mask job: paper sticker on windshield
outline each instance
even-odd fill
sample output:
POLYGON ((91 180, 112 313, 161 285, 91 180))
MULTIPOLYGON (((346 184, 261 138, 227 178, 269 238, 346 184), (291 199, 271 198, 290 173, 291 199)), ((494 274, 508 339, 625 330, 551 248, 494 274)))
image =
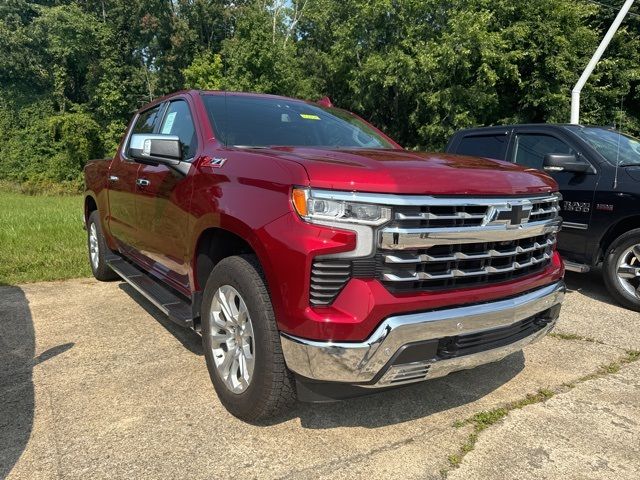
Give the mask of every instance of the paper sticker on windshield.
POLYGON ((312 114, 302 114, 301 112, 300 116, 305 119, 312 120, 320 120, 320 117, 316 115, 312 114))
POLYGON ((177 112, 172 112, 167 115, 167 116, 163 125, 161 133, 164 134, 170 134, 172 129, 177 112))

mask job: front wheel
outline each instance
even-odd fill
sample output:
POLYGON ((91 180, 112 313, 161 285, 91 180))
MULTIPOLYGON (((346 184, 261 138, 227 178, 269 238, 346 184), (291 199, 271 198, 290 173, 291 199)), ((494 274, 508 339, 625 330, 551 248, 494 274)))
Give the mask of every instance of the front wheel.
POLYGON ((633 310, 640 311, 640 229, 634 229, 622 235, 613 242, 605 256, 603 272, 605 284, 612 295, 621 305, 633 310))
POLYGON ((227 257, 216 265, 209 278, 204 290, 201 314, 204 355, 212 382, 221 402, 230 413, 244 421, 255 422, 280 414, 295 403, 295 380, 286 367, 281 348, 280 338, 271 303, 260 265, 253 255, 227 257))

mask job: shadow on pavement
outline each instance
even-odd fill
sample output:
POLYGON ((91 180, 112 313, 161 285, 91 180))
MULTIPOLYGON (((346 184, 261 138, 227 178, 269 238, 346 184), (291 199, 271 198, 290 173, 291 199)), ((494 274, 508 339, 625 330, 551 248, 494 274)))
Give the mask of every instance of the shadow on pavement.
POLYGON ((320 429, 355 426, 369 428, 376 428, 405 422, 424 417, 478 400, 509 381, 524 368, 525 361, 523 352, 516 352, 503 360, 473 369, 450 374, 446 377, 430 380, 409 386, 334 403, 316 404, 299 403, 297 408, 289 416, 277 418, 267 424, 274 425, 299 416, 302 428, 320 429))
POLYGON ((32 375, 33 367, 73 347, 73 342, 51 348, 35 358, 35 336, 33 323, 28 301, 20 288, 11 286, 1 286, 0 291, 0 478, 5 478, 12 469, 26 447, 29 440, 33 424, 35 402, 32 375))
POLYGON ((602 278, 602 273, 600 269, 595 269, 586 273, 566 272, 565 277, 565 281, 569 290, 578 292, 590 298, 615 306, 619 306, 610 295, 606 287, 602 278))
POLYGON ((203 356, 202 342, 200 336, 191 329, 182 327, 169 320, 167 316, 154 305, 150 302, 134 288, 127 283, 123 282, 119 284, 119 288, 128 295, 171 334, 184 345, 183 346, 196 355, 203 356))

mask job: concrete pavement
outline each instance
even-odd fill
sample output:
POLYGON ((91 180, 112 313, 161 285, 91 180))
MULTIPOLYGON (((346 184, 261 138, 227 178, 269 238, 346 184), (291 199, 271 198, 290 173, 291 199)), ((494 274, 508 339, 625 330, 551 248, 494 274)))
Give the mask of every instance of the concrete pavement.
POLYGON ((625 464, 609 449, 601 449, 619 477, 632 468, 640 470, 640 458, 630 445, 637 439, 639 419, 637 363, 621 367, 620 372, 580 383, 543 404, 525 406, 481 433, 475 449, 464 457, 459 469, 452 469, 449 460, 468 439, 472 426, 455 427, 456 422, 522 398, 542 388, 561 391, 564 384, 575 382, 624 357, 629 349, 640 349, 640 314, 619 308, 610 301, 597 275, 569 275, 567 284, 574 289, 568 296, 557 330, 561 335, 547 338, 498 363, 386 393, 334 404, 298 406, 291 414, 262 427, 244 424, 227 413, 218 401, 208 378, 198 335, 173 325, 125 283, 99 283, 88 279, 0 288, 0 478, 24 479, 41 478, 230 478, 241 473, 244 478, 441 478, 445 469, 451 478, 483 477, 560 478, 577 468, 567 459, 591 455, 598 442, 612 442, 612 438, 602 434, 590 442, 572 442, 586 416, 593 419, 592 428, 629 429, 626 438, 616 434, 625 464), (536 451, 518 449, 524 437, 563 453, 553 458, 559 468, 547 467, 536 451), (518 464, 541 463, 540 469, 482 470, 493 459, 518 464), (617 388, 624 399, 624 412, 612 404, 617 388), (625 418, 606 413, 607 408, 625 418), (568 338, 587 337, 589 341, 568 338))

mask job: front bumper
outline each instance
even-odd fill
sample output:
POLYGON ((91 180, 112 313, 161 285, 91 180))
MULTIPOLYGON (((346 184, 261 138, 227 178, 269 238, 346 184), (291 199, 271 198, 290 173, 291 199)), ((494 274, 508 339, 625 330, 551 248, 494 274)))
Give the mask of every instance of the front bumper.
POLYGON ((555 325, 566 288, 561 281, 512 298, 473 305, 388 317, 364 342, 321 342, 294 337, 283 333, 281 337, 283 351, 288 368, 307 381, 320 382, 338 382, 373 388, 381 388, 443 376, 451 372, 497 361, 542 337, 555 325))

